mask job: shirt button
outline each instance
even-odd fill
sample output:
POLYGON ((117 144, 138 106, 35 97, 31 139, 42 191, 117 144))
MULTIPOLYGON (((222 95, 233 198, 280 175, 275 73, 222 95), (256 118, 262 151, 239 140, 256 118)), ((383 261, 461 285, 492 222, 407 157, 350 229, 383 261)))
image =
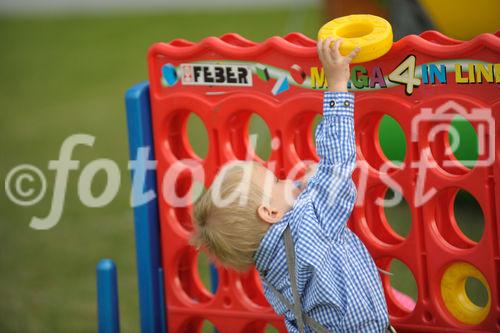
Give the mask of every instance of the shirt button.
POLYGON ((345 102, 344 100, 344 106, 347 107, 351 104, 350 103, 347 99, 345 102))
POLYGON ((329 102, 331 103, 329 104, 332 109, 335 105, 335 101, 333 100, 329 102))

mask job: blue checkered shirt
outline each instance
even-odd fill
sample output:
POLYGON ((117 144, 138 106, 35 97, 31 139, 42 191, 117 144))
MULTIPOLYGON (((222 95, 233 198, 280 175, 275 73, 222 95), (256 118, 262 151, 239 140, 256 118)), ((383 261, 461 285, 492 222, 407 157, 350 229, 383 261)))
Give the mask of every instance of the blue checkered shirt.
MULTIPOLYGON (((296 275, 303 313, 307 314, 332 332, 386 332, 389 323, 387 309, 379 274, 372 258, 361 241, 346 225, 356 199, 356 189, 352 179, 352 174, 356 161, 356 151, 353 114, 354 110, 354 96, 350 93, 325 92, 323 103, 323 119, 316 131, 316 146, 320 161, 315 175, 310 178, 306 187, 301 193, 292 207, 277 224, 272 225, 264 237, 254 257, 263 285, 266 298, 277 313, 285 316, 285 323, 289 332, 294 333, 298 331, 294 314, 277 299, 268 286, 269 282, 291 302, 293 302, 284 244, 282 236, 286 226, 290 226, 296 254, 296 275)), ((306 326, 305 332, 313 332, 311 328, 306 326)))

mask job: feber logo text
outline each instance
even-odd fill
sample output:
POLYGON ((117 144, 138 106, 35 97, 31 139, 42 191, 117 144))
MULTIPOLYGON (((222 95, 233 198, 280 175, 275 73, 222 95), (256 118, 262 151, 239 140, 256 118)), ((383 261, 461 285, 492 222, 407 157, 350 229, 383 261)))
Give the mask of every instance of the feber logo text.
POLYGON ((212 64, 181 64, 181 80, 183 85, 196 85, 241 86, 252 86, 252 71, 250 66, 237 64, 232 65, 212 64))

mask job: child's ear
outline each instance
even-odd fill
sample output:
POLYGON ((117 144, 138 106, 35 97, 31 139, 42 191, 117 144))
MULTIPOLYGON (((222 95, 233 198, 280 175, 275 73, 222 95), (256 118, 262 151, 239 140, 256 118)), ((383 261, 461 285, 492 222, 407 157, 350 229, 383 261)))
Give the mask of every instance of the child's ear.
POLYGON ((260 205, 257 210, 258 216, 265 222, 272 224, 277 223, 281 218, 282 217, 280 211, 269 206, 265 205, 260 205))

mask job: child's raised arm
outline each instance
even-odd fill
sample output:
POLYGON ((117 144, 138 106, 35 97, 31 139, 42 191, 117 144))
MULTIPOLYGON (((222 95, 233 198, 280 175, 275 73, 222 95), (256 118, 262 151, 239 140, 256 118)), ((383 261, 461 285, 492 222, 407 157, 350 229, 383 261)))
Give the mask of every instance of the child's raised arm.
POLYGON ((359 50, 355 50, 347 56, 342 56, 339 51, 340 40, 335 41, 334 45, 330 48, 331 38, 318 41, 318 54, 322 63, 329 86, 328 91, 324 93, 323 108, 323 118, 316 131, 316 144, 317 152, 320 158, 316 174, 310 179, 309 184, 312 195, 312 200, 317 217, 325 230, 332 239, 337 239, 341 234, 352 211, 356 198, 356 189, 351 177, 356 163, 356 150, 354 128, 354 94, 347 92, 347 84, 349 77, 349 64, 359 50))

